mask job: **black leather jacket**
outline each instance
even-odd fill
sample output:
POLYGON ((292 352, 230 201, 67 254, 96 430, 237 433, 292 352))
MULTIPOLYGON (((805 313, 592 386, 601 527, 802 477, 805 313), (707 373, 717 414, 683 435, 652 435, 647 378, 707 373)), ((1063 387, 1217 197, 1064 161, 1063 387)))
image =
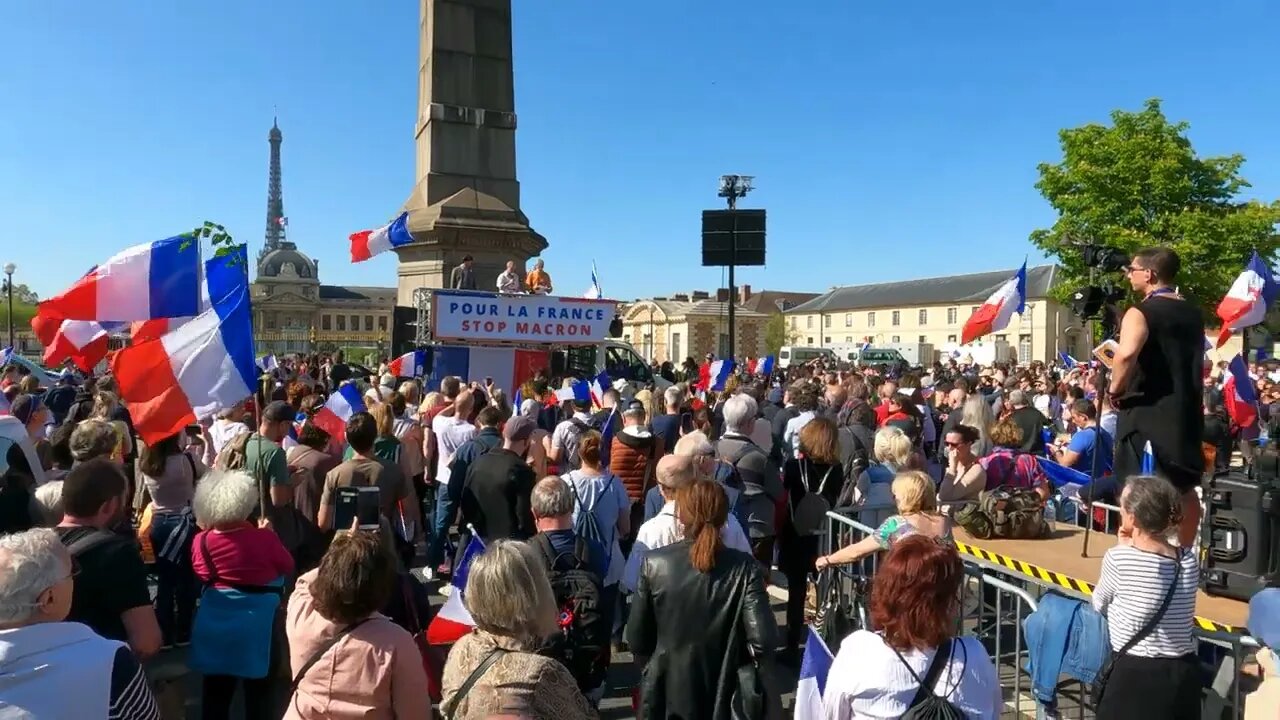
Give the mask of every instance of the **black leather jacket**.
POLYGON ((773 650, 777 643, 777 630, 759 566, 749 554, 724 548, 716 556, 714 568, 707 574, 694 570, 689 557, 691 542, 687 540, 649 552, 645 560, 631 608, 626 638, 637 657, 649 657, 642 679, 639 717, 643 720, 730 720, 732 695, 737 688, 737 670, 754 655, 770 674, 773 650))

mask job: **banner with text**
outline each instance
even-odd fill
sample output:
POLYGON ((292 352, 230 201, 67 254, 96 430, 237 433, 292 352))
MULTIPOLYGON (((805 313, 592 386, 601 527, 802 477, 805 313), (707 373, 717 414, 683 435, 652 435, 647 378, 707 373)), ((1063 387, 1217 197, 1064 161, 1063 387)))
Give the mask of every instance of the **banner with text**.
POLYGON ((608 338, 609 327, 615 316, 616 302, 609 300, 593 300, 565 297, 440 290, 434 292, 431 317, 433 337, 438 340, 456 340, 561 344, 565 345, 598 343, 608 338))

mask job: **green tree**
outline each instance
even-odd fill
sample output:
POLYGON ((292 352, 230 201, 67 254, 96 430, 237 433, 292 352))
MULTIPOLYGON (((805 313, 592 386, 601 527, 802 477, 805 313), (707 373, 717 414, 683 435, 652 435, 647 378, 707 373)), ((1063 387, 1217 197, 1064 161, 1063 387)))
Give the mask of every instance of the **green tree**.
POLYGON ((23 303, 29 305, 34 305, 38 303, 39 299, 37 293, 29 288, 26 284, 17 283, 13 285, 13 295, 15 303, 23 303))
POLYGON ((791 330, 788 324, 786 316, 780 313, 775 313, 770 316, 765 329, 765 338, 767 353, 776 356, 781 348, 786 345, 793 344, 798 334, 791 330))
POLYGON ((1063 158, 1057 164, 1041 163, 1036 187, 1060 215, 1052 228, 1032 231, 1030 241, 1061 264, 1064 282, 1056 289, 1061 299, 1089 281, 1089 268, 1083 263, 1081 243, 1090 242, 1114 247, 1129 253, 1148 246, 1169 246, 1179 254, 1183 267, 1177 283, 1182 293, 1211 311, 1255 250, 1268 262, 1274 262, 1280 243, 1275 224, 1280 221, 1280 203, 1241 199, 1240 193, 1251 185, 1240 175, 1244 156, 1199 157, 1186 136, 1187 122, 1169 123, 1158 99, 1151 99, 1140 112, 1114 111, 1111 126, 1092 124, 1059 132, 1063 158))

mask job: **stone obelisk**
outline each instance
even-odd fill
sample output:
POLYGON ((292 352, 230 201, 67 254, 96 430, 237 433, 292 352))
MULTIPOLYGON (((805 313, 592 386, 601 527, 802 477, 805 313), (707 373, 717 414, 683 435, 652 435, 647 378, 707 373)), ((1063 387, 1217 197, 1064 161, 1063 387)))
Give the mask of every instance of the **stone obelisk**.
POLYGON ((496 278, 510 259, 520 266, 547 247, 546 240, 532 229, 520 206, 520 193, 516 175, 515 137, 517 126, 514 99, 511 0, 421 0, 419 100, 416 122, 416 185, 403 207, 414 242, 398 249, 398 305, 412 306, 414 289, 447 287, 451 271, 468 253, 474 257, 477 289, 494 291, 496 278))

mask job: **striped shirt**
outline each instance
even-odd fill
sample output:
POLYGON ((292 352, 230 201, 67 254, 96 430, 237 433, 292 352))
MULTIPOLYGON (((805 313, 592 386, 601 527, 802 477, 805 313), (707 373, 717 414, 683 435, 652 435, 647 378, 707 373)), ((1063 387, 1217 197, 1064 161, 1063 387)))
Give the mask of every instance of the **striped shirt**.
POLYGON ((159 720, 160 716, 156 701, 143 670, 128 647, 121 647, 116 653, 112 669, 110 703, 108 720, 159 720))
MULTIPOLYGON (((1112 650, 1118 652, 1157 612, 1175 574, 1174 560, 1163 555, 1152 553, 1129 546, 1116 546, 1107 551, 1103 560, 1100 579, 1092 594, 1093 607, 1107 618, 1112 650)), ((1151 633, 1130 650, 1129 655, 1145 657, 1178 657, 1195 652, 1193 629, 1199 572, 1199 563, 1194 552, 1183 549, 1180 558, 1181 570, 1176 588, 1164 616, 1151 633)))

